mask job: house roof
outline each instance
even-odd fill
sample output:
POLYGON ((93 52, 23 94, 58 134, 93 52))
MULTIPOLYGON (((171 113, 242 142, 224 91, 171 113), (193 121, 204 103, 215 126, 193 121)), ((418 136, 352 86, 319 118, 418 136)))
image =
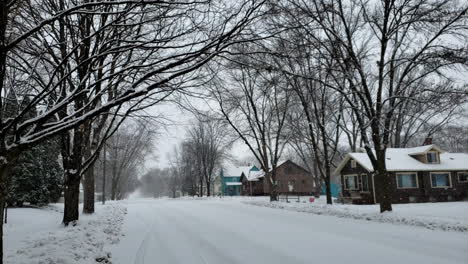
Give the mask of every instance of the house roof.
MULTIPOLYGON (((262 170, 258 170, 260 171, 249 171, 249 173, 243 175, 247 176, 246 177, 248 181, 257 181, 261 178, 265 176, 265 172, 262 170)), ((306 171, 308 170, 306 170, 290 160, 286 160, 278 162, 277 167, 278 168, 282 166, 287 163, 291 163, 301 168, 306 171)))
MULTIPOLYGON (((468 154, 462 153, 451 153, 443 152, 441 149, 434 145, 411 148, 388 148, 386 154, 386 167, 388 171, 441 171, 446 170, 450 171, 459 170, 468 170, 468 154), (440 152, 440 163, 436 164, 431 164, 423 163, 412 156, 424 154, 431 150, 436 150, 440 152)), ((373 172, 373 167, 367 153, 348 153, 341 163, 340 163, 335 171, 335 174, 339 174, 343 168, 350 159, 354 159, 361 166, 369 172, 373 172)))
POLYGON ((253 166, 229 166, 231 167, 226 167, 223 171, 223 176, 226 177, 240 177, 242 174, 243 172, 246 176, 250 170, 253 166))
MULTIPOLYGON (((424 145, 426 146, 422 146, 410 148, 404 148, 409 152, 406 154, 412 155, 416 155, 425 154, 431 150, 435 150, 442 153, 445 152, 435 145, 424 145)), ((403 150, 402 148, 398 148, 398 149, 403 150)))
POLYGON ((263 170, 258 170, 260 171, 249 171, 249 173, 247 174, 245 174, 248 181, 257 181, 261 178, 264 177, 264 173, 265 174, 263 170))

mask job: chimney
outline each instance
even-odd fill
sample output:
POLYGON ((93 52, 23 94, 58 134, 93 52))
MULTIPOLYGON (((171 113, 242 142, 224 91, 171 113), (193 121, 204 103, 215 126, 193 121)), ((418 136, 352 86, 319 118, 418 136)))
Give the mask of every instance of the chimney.
POLYGON ((433 140, 432 137, 426 137, 423 144, 424 146, 428 145, 432 145, 433 144, 433 140))

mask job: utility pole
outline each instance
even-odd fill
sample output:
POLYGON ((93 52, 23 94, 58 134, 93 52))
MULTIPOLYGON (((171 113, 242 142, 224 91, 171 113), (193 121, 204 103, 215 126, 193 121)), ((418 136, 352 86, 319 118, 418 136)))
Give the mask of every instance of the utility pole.
POLYGON ((103 206, 105 203, 105 199, 106 199, 105 195, 106 179, 106 145, 108 144, 104 143, 103 160, 103 174, 102 191, 102 202, 103 206))

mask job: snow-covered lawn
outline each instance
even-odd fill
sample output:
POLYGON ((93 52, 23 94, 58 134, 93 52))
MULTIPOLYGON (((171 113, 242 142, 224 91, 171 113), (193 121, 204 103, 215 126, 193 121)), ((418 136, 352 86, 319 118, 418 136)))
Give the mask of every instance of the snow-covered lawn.
POLYGON ((326 198, 323 196, 311 203, 308 201, 308 197, 301 197, 301 202, 291 201, 290 203, 282 202, 277 202, 271 203, 264 197, 256 199, 247 199, 242 201, 247 204, 288 210, 315 214, 357 219, 361 220, 418 226, 430 229, 438 229, 450 231, 468 232, 468 202, 421 203, 405 204, 399 204, 393 205, 393 212, 379 214, 379 205, 356 205, 342 204, 326 205, 326 198))
POLYGON ((121 204, 113 203, 97 207, 97 213, 91 216, 80 216, 80 220, 76 226, 64 227, 61 223, 63 208, 58 204, 41 209, 27 208, 14 208, 8 210, 8 222, 5 226, 5 243, 6 263, 11 264, 79 264, 96 263, 96 259, 101 259, 103 264, 111 256, 106 251, 106 245, 113 244, 119 242, 121 235, 121 229, 126 210, 121 204))

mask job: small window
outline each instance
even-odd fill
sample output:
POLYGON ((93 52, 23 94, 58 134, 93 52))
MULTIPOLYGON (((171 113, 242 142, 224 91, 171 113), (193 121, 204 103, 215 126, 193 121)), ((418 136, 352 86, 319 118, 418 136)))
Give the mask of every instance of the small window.
POLYGON ((433 188, 442 188, 451 187, 450 173, 431 173, 431 184, 433 188))
POLYGON ((438 163, 439 163, 438 154, 438 152, 428 152, 427 155, 427 162, 431 164, 438 163))
POLYGON ((468 182, 468 172, 458 172, 458 181, 461 182, 468 182))
POLYGON ((417 175, 416 173, 397 173, 396 178, 397 176, 397 188, 401 189, 410 188, 418 188, 417 175))
POLYGON ((302 184, 306 184, 306 180, 302 180, 302 184))
POLYGON ((344 188, 347 190, 357 190, 358 188, 358 176, 356 175, 345 175, 344 177, 345 185, 344 183, 344 188))
POLYGON ((351 168, 356 168, 357 166, 357 164, 355 160, 351 160, 351 168))
POLYGON ((288 190, 290 191, 294 191, 295 187, 295 180, 290 180, 288 183, 288 190))
POLYGON ((369 191, 368 176, 367 174, 361 174, 361 181, 362 187, 362 191, 366 192, 369 191))

